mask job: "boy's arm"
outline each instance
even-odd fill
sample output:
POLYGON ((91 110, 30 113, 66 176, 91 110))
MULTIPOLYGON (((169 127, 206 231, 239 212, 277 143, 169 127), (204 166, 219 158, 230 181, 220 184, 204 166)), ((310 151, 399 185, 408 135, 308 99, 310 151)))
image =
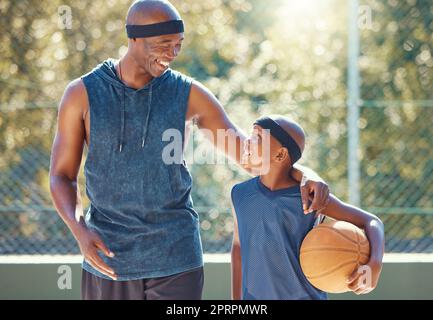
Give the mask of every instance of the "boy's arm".
POLYGON ((236 214, 232 204, 232 212, 234 221, 234 225, 233 238, 231 250, 231 292, 232 300, 241 300, 242 275, 241 249, 240 244, 236 214))
POLYGON ((367 270, 371 270, 371 283, 363 284, 362 273, 357 270, 348 278, 348 287, 357 294, 364 294, 373 290, 377 285, 382 267, 382 260, 384 253, 384 226, 381 220, 376 216, 370 213, 356 207, 343 202, 331 194, 329 204, 320 212, 334 219, 349 222, 364 230, 370 243, 370 261, 366 264, 367 270))

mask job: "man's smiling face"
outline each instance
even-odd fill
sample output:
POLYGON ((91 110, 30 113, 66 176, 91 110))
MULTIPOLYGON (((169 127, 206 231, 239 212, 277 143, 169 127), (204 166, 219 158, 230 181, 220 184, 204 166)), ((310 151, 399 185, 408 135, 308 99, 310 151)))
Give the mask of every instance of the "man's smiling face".
POLYGON ((174 34, 144 38, 139 38, 132 40, 133 44, 133 48, 132 52, 137 64, 154 77, 157 77, 164 73, 171 63, 178 55, 181 49, 184 36, 183 32, 182 33, 174 34))

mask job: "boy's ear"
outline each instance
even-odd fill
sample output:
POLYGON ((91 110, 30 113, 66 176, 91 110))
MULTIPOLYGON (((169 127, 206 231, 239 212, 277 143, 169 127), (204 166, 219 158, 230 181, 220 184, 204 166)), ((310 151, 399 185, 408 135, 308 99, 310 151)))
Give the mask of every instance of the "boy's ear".
POLYGON ((276 160, 280 162, 282 162, 289 158, 289 156, 288 152, 286 148, 282 147, 283 148, 280 148, 276 156, 276 160))

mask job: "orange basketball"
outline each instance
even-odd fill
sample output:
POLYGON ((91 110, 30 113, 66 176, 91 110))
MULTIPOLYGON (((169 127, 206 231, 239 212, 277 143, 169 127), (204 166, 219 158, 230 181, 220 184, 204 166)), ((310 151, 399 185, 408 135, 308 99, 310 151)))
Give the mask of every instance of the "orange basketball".
POLYGON ((363 230, 350 223, 342 221, 333 221, 326 223, 322 223, 310 231, 302 242, 300 253, 300 261, 301 267, 305 275, 312 285, 323 291, 331 293, 340 293, 350 291, 347 285, 346 280, 359 266, 368 262, 370 254, 370 246, 367 238, 363 230))

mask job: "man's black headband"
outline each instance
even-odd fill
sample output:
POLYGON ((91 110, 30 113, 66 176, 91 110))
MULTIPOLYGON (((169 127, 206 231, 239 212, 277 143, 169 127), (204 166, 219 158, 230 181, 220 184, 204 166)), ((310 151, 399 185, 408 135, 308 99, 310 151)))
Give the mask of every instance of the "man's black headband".
POLYGON ((276 122, 272 119, 268 117, 263 117, 256 120, 253 124, 259 125, 262 129, 266 129, 270 130, 270 134, 281 143, 283 147, 286 147, 290 155, 292 162, 292 166, 296 162, 301 158, 301 151, 299 147, 293 138, 276 122))
POLYGON ((182 20, 171 20, 164 22, 159 23, 144 25, 126 25, 126 29, 128 38, 141 38, 159 36, 163 35, 180 33, 184 32, 184 26, 182 20))

